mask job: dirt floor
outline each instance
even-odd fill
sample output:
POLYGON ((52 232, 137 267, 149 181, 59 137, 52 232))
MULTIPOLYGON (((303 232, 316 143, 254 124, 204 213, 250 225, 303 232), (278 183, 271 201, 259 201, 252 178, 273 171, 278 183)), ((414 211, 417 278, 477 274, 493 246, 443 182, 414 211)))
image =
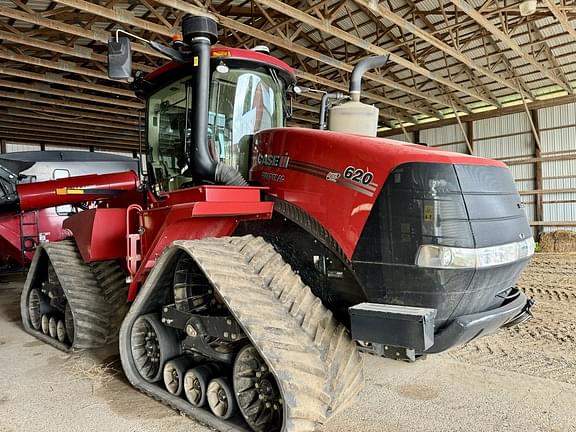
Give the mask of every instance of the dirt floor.
MULTIPOLYGON (((449 353, 435 356, 413 364, 401 363, 365 356, 366 387, 355 406, 333 418, 321 431, 326 432, 407 432, 452 431, 576 432, 576 256, 542 254, 535 257, 520 285, 537 300, 534 320, 520 327, 504 331, 449 353)), ((65 354, 45 345, 22 331, 18 303, 22 280, 0 277, 0 432, 56 431, 79 432, 203 432, 209 429, 171 410, 131 388, 122 375, 119 360, 110 349, 91 354, 65 354)))

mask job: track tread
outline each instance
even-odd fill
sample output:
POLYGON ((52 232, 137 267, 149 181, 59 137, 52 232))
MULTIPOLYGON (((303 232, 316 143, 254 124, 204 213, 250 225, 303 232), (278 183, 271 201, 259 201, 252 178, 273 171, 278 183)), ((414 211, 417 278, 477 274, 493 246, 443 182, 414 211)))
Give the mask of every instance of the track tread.
MULTIPOLYGON (((128 309, 125 301, 118 301, 120 294, 125 293, 126 287, 124 283, 122 271, 117 263, 110 261, 92 264, 85 264, 73 239, 43 244, 37 248, 35 260, 35 265, 31 272, 36 270, 41 255, 46 254, 48 259, 52 266, 72 310, 75 328, 75 334, 72 346, 67 346, 44 335, 32 329, 27 324, 27 314, 23 314, 24 326, 27 331, 56 347, 64 351, 70 351, 96 348, 117 340, 121 319, 128 309)), ((30 274, 26 281, 22 296, 21 304, 24 312, 28 293, 34 282, 35 276, 30 274)))
POLYGON ((295 429, 286 428, 285 430, 313 430, 315 426, 348 405, 360 390, 363 381, 361 358, 346 328, 335 320, 331 313, 282 259, 273 246, 260 237, 246 236, 190 241, 177 241, 176 245, 188 251, 218 291, 262 355, 274 370, 285 393, 284 397, 288 404, 287 414, 294 419, 286 419, 287 425, 294 423, 295 429), (272 324, 266 318, 271 311, 283 325, 272 324), (293 345, 312 347, 308 352, 294 351, 293 345), (286 345, 279 344, 283 339, 287 341, 286 345))

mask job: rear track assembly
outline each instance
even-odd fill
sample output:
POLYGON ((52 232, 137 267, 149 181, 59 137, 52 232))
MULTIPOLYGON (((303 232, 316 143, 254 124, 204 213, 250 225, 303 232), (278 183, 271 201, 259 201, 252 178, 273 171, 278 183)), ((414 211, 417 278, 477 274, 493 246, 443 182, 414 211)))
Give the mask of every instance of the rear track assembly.
POLYGON ((110 261, 89 265, 84 262, 73 240, 67 240, 58 242, 42 244, 38 247, 30 268, 21 297, 21 313, 24 327, 27 332, 55 347, 66 352, 76 350, 96 348, 114 342, 117 338, 119 326, 127 308, 126 299, 126 287, 122 270, 116 262, 110 261), (43 321, 48 323, 48 331, 43 331, 43 321))

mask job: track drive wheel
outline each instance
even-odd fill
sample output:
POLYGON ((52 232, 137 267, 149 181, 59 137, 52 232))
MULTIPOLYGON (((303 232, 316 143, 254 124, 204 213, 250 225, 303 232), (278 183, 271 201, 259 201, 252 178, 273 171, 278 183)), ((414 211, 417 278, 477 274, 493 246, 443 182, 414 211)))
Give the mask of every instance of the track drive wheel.
POLYGON ((158 314, 152 313, 139 317, 134 324, 131 336, 131 348, 137 371, 147 382, 157 382, 162 378, 163 372, 163 366, 165 362, 178 354, 178 343, 174 331, 162 324, 158 314))
POLYGON ((235 361, 233 371, 233 382, 239 409, 249 426, 256 432, 275 432, 281 430, 283 419, 283 404, 279 387, 272 373, 254 346, 250 344, 240 350, 235 361))

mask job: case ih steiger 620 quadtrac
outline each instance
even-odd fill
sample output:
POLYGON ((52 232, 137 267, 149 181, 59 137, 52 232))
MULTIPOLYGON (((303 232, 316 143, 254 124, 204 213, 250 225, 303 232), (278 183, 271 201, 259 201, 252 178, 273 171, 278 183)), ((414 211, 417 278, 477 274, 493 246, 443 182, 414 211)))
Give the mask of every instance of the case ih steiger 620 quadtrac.
MULTIPOLYGON (((358 65, 351 81, 351 101, 331 109, 328 131, 283 127, 289 110, 288 93, 294 89, 294 71, 282 61, 255 51, 211 47, 218 37, 215 22, 203 17, 185 17, 179 50, 148 43, 175 60, 161 69, 135 81, 137 91, 147 102, 148 181, 142 183, 135 172, 77 177, 17 187, 18 203, 22 209, 97 201, 98 206, 69 217, 64 224, 70 239, 40 246, 35 256, 22 293, 21 311, 26 331, 63 350, 97 347, 118 338, 122 365, 131 384, 153 397, 220 430, 310 431, 350 403, 363 385, 359 349, 386 357, 409 359, 445 350, 529 318, 531 301, 514 285, 533 252, 532 236, 511 175, 501 162, 349 133, 367 131, 375 135, 376 109, 359 103, 361 71, 383 62, 371 59, 358 65)), ((128 78, 130 54, 128 40, 117 36, 110 41, 110 77, 128 78)))

